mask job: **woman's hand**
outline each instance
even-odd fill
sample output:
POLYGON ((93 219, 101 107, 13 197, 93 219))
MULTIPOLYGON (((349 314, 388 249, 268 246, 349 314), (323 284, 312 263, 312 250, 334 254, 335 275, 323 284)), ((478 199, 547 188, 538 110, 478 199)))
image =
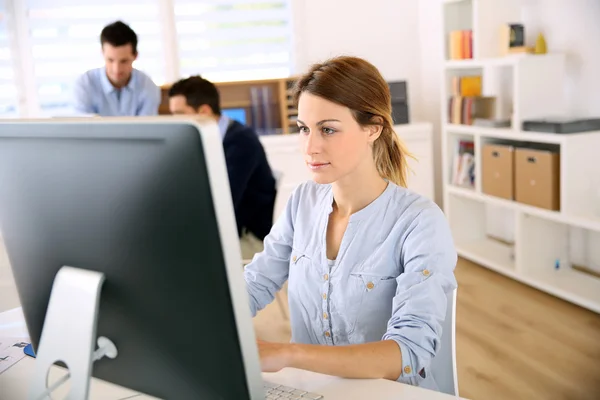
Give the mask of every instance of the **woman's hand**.
POLYGON ((266 342, 261 340, 257 340, 258 347, 261 366, 263 372, 276 372, 291 365, 291 352, 293 344, 276 343, 266 342))

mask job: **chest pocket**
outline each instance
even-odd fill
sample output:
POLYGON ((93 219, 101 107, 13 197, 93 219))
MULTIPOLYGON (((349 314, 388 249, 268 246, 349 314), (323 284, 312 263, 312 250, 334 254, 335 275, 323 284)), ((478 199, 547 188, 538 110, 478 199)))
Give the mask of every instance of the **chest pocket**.
POLYGON ((310 281, 311 275, 315 273, 311 257, 303 251, 298 251, 294 249, 290 260, 288 284, 289 288, 288 293, 289 297, 297 297, 301 299, 305 296, 308 295, 306 282, 310 281))
POLYGON ((346 306, 346 316, 348 320, 349 330, 349 335, 355 336, 359 341, 368 340, 380 340, 387 327, 387 323, 391 315, 393 298, 396 292, 397 286, 396 277, 377 275, 370 273, 355 272, 349 274, 348 287, 349 291, 346 306), (369 332, 369 337, 363 337, 362 332, 369 332))

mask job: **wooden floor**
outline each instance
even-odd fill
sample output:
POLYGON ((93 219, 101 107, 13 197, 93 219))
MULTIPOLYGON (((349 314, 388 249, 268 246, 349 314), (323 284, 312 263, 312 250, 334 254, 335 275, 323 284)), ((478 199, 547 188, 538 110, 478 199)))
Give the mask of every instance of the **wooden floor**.
MULTIPOLYGON (((476 265, 461 259, 457 267, 456 274, 459 285, 457 308, 457 359, 460 396, 474 400, 559 399, 572 400, 587 399, 600 400, 600 316, 476 265)), ((255 320, 256 335, 265 340, 289 342, 290 329, 275 303, 259 313, 255 320)))

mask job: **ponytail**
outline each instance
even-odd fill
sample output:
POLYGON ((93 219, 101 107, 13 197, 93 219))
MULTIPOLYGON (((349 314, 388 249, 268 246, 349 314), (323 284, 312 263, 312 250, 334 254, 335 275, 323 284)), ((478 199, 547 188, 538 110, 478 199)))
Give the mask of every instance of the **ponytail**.
POLYGON ((404 143, 393 130, 390 124, 386 121, 383 126, 380 136, 374 143, 373 148, 373 154, 377 170, 382 177, 402 187, 407 187, 407 177, 409 169, 407 157, 415 158, 408 151, 404 143))

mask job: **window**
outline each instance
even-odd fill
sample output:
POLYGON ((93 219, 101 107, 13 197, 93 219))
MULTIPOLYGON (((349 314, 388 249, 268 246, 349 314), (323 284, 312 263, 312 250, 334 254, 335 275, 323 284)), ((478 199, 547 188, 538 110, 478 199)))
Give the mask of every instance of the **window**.
POLYGON ((32 117, 71 114, 73 85, 77 78, 86 71, 104 65, 99 38, 102 27, 119 19, 129 24, 137 33, 139 55, 134 67, 148 74, 158 86, 183 77, 200 74, 214 81, 228 81, 287 77, 291 74, 293 61, 291 0, 10 0, 0 0, 0 117, 26 115, 32 117))
POLYGON ((99 35, 104 26, 119 19, 131 26, 138 36, 138 47, 139 57, 133 66, 147 73, 159 86, 165 82, 165 59, 159 13, 159 0, 99 0, 93 1, 69 0, 25 0, 27 7, 27 24, 29 31, 34 71, 34 76, 40 108, 43 114, 59 114, 70 110, 73 84, 77 77, 86 71, 103 65, 99 35))
POLYGON ((213 81, 227 81, 286 77, 290 75, 292 62, 291 55, 291 0, 173 0, 178 43, 179 43, 180 73, 182 77, 199 74, 213 81))
POLYGON ((0 0, 0 118, 14 117, 18 116, 18 95, 16 82, 16 78, 14 73, 13 60, 14 57, 11 51, 11 37, 9 37, 9 28, 10 24, 6 7, 6 1, 0 0))

